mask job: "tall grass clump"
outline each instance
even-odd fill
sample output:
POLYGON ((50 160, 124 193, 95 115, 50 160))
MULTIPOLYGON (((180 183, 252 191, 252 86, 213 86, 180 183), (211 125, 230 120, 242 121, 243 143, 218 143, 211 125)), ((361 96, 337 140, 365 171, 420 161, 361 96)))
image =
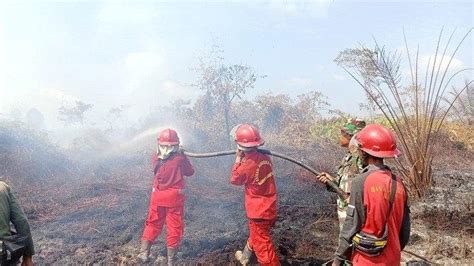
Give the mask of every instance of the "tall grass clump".
POLYGON ((364 90, 369 100, 385 117, 398 136, 398 143, 404 151, 403 157, 395 160, 397 167, 412 196, 419 198, 426 196, 432 183, 432 162, 435 155, 433 148, 448 113, 452 108, 457 99, 471 84, 473 80, 468 80, 463 87, 453 91, 447 90, 460 74, 473 68, 465 68, 454 72, 450 70, 453 59, 464 41, 472 33, 472 27, 456 45, 451 47, 454 31, 443 46, 443 29, 439 34, 434 55, 428 61, 426 68, 422 65, 418 47, 414 56, 410 55, 406 35, 404 39, 411 80, 408 84, 402 84, 401 55, 396 52, 388 52, 376 42, 374 50, 363 47, 343 50, 335 60, 364 90), (449 101, 445 100, 448 93, 454 94, 449 101))

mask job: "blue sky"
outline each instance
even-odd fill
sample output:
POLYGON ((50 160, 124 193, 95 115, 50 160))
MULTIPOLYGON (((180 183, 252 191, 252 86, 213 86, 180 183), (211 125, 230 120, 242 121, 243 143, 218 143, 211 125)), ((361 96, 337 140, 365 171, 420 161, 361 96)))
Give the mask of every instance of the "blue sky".
MULTIPOLYGON (((193 99, 202 92, 191 86, 197 75, 191 68, 197 64, 197 57, 206 54, 215 43, 223 49, 226 63, 247 63, 267 78, 258 81, 255 89, 248 92, 247 97, 251 99, 257 95, 267 93, 296 95, 313 90, 321 91, 333 106, 347 112, 359 113, 358 104, 364 100, 363 92, 333 61, 340 51, 363 44, 373 48, 374 39, 389 49, 404 49, 403 27, 412 50, 420 44, 420 58, 425 61, 434 53, 437 36, 444 25, 447 37, 456 28, 455 43, 473 26, 473 4, 469 1, 322 1, 166 1, 1 1, 0 6, 0 112, 5 115, 21 112, 34 107, 45 113, 49 126, 57 126, 57 109, 62 103, 69 104, 78 99, 95 105, 90 114, 90 120, 99 124, 110 108, 125 104, 130 105, 129 114, 131 119, 140 117, 152 109, 179 98, 193 99)), ((453 70, 473 66, 473 35, 471 35, 453 60, 453 70)), ((472 72, 467 72, 461 79, 472 77, 472 72)))

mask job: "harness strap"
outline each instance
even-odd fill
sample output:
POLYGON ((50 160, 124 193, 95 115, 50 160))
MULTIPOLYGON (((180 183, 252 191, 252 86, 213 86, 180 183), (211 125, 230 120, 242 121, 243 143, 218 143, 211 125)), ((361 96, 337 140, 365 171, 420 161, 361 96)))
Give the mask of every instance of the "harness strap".
POLYGON ((392 173, 391 174, 391 189, 389 199, 389 208, 386 216, 384 233, 382 237, 382 238, 386 238, 388 235, 388 223, 389 217, 391 213, 393 206, 395 196, 396 192, 397 184, 396 176, 392 173))
POLYGON ((391 190, 389 200, 389 209, 387 213, 386 222, 387 224, 389 216, 391 212, 393 205, 396 192, 397 186, 397 182, 396 177, 392 172, 391 177, 391 190))

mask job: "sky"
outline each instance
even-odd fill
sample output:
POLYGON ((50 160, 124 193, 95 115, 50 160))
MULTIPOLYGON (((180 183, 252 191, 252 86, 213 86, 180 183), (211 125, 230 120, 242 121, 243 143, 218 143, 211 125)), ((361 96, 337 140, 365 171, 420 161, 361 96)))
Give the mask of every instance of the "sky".
MULTIPOLYGON (((398 50, 404 55, 404 30, 412 53, 419 44, 421 63, 426 64, 435 51, 436 41, 443 25, 445 32, 445 42, 455 29, 453 43, 457 43, 474 24, 473 1, 347 1, 337 0, 303 1, 17 1, 0 1, 0 113, 4 116, 22 116, 29 108, 36 108, 43 113, 50 128, 60 127, 57 110, 63 104, 68 106, 78 100, 95 105, 87 114, 90 122, 100 124, 111 108, 123 105, 130 105, 127 114, 131 120, 138 119, 157 107, 164 106, 177 99, 192 100, 203 93, 192 85, 198 77, 193 68, 197 66, 198 58, 207 54, 215 44, 222 49, 226 64, 246 64, 265 77, 258 80, 254 89, 249 90, 245 97, 249 99, 267 93, 296 95, 315 90, 322 92, 334 108, 356 114, 360 112, 359 105, 365 98, 362 89, 333 61, 342 50, 363 45, 373 48, 375 40, 390 50, 398 50)), ((473 34, 471 34, 453 59, 452 71, 473 66, 473 34)), ((472 78, 472 72, 467 72, 459 79, 472 78)), ((410 71, 404 69, 407 78, 410 71)))

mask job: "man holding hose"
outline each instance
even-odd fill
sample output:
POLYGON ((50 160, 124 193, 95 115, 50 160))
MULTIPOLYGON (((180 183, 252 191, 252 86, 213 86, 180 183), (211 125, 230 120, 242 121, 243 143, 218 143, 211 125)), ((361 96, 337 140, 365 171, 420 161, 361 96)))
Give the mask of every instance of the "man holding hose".
POLYGON ((246 124, 242 124, 237 127, 234 138, 237 145, 237 151, 235 163, 233 166, 230 181, 234 185, 245 185, 245 208, 249 223, 249 237, 244 249, 236 252, 234 257, 243 265, 247 265, 254 251, 258 261, 261 265, 281 265, 277 257, 270 233, 271 229, 274 225, 277 217, 277 194, 273 171, 272 162, 269 156, 256 151, 258 147, 264 144, 264 140, 260 136, 259 130, 254 126, 246 124))
POLYGON ((367 126, 356 135, 359 156, 366 167, 363 172, 355 177, 352 182, 351 192, 347 213, 339 238, 339 244, 335 254, 335 258, 332 265, 344 265, 349 259, 352 265, 400 265, 401 252, 409 240, 410 228, 410 222, 407 192, 400 177, 397 177, 385 163, 384 159, 397 158, 401 153, 397 148, 395 136, 391 130, 380 125, 373 124, 367 126))
POLYGON ((184 196, 185 183, 184 176, 192 176, 194 173, 194 169, 187 157, 181 152, 179 147, 180 141, 177 132, 172 129, 166 129, 160 132, 158 140, 158 151, 152 155, 152 166, 154 170, 154 179, 148 214, 146 220, 138 259, 147 263, 150 259, 150 247, 161 233, 164 224, 166 224, 167 230, 166 240, 167 248, 167 258, 158 257, 156 262, 161 263, 165 262, 169 265, 175 265, 177 251, 180 245, 184 230, 184 212, 185 194, 184 196))
MULTIPOLYGON (((354 135, 366 126, 366 122, 360 119, 350 119, 341 129, 339 140, 340 145, 348 150, 339 167, 335 178, 334 177, 325 172, 321 173, 318 177, 321 182, 325 183, 329 180, 334 182, 345 192, 349 194, 351 187, 352 179, 362 171, 363 167, 362 163, 357 152, 358 148, 354 143, 354 135)), ((337 200, 337 210, 339 221, 340 230, 346 217, 346 212, 349 199, 344 199, 339 197, 337 200)))

